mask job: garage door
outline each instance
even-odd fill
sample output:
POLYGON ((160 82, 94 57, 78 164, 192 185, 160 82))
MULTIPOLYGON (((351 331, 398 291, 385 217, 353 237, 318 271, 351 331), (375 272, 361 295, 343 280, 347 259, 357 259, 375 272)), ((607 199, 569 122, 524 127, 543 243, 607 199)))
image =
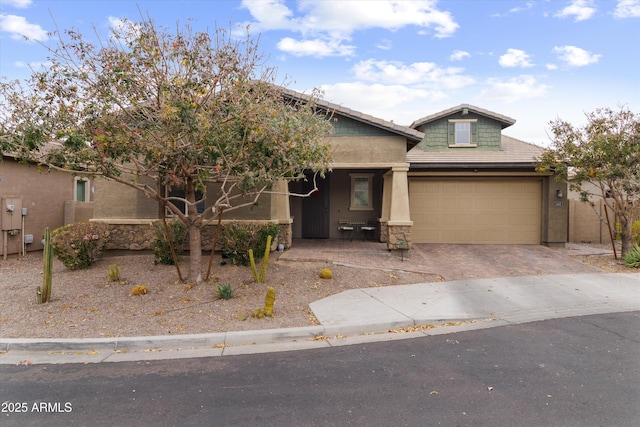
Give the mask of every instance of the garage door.
POLYGON ((411 217, 413 221, 412 238, 415 243, 461 243, 484 244, 540 244, 541 190, 541 181, 528 180, 503 181, 497 180, 421 180, 415 179, 410 182, 410 197, 411 217))

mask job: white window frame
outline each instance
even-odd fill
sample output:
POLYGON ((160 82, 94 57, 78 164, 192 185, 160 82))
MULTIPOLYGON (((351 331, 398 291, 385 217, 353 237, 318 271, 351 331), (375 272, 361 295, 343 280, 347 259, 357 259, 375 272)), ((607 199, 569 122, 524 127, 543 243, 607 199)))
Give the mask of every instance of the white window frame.
POLYGON ((90 180, 86 178, 76 176, 74 177, 73 192, 73 200, 81 203, 86 202, 90 202, 91 198, 90 199, 91 189, 90 180), (84 201, 78 200, 78 182, 84 182, 84 201))
POLYGON ((349 174, 351 179, 350 202, 350 206, 349 210, 354 211, 373 211, 373 181, 374 173, 353 173, 349 174), (356 205, 356 179, 367 179, 368 193, 368 206, 362 206, 356 205))
POLYGON ((447 122, 454 125, 454 136, 453 143, 449 143, 449 147, 476 147, 478 142, 474 143, 473 138, 472 128, 473 124, 476 124, 476 133, 477 131, 477 119, 451 119, 447 122), (458 142, 458 124, 468 124, 467 139, 470 142, 458 142))

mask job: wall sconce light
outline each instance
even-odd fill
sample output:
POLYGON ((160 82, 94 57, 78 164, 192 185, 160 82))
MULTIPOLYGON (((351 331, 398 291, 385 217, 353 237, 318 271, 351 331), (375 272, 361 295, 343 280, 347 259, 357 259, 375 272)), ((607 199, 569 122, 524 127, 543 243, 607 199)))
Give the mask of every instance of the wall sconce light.
POLYGON ((558 198, 563 198, 564 195, 562 190, 560 189, 559 188, 556 192, 557 199, 558 198))

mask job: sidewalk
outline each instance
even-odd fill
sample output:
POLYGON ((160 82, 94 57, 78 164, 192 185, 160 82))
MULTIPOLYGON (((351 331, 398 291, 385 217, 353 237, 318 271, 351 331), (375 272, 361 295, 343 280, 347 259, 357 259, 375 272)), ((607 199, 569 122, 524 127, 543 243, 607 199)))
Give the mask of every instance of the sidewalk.
POLYGON ((321 325, 313 327, 174 336, 88 339, 0 339, 0 364, 75 363, 92 363, 218 356, 318 348, 447 333, 573 316, 631 311, 640 311, 640 273, 624 274, 569 274, 473 279, 399 286, 351 290, 314 302, 310 306, 321 325))

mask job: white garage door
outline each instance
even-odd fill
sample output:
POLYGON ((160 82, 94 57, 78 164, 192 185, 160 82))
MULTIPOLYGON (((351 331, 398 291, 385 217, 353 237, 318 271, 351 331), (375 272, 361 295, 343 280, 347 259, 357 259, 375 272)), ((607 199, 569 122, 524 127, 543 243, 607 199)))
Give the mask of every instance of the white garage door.
POLYGON ((415 243, 461 243, 484 244, 540 244, 541 204, 541 182, 537 180, 443 180, 415 179, 410 181, 410 196, 411 218, 413 222, 412 238, 415 243))

